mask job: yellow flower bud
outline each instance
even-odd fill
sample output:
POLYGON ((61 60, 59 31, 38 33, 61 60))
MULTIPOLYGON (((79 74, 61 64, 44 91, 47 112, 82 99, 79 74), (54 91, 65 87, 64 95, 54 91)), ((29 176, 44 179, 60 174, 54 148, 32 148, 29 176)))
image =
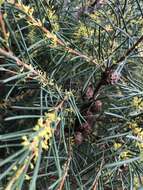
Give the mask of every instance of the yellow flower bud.
POLYGON ((114 143, 114 148, 115 150, 119 149, 122 145, 121 143, 114 143))

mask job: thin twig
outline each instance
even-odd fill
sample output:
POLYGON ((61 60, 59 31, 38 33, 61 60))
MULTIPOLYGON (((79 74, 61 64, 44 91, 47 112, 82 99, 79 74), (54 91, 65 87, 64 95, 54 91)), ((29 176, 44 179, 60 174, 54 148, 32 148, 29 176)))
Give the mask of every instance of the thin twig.
MULTIPOLYGON (((5 25, 3 18, 3 15, 1 9, 0 11, 0 26, 3 39, 4 37, 5 42, 7 42, 8 38, 8 36, 5 25)), ((9 51, 10 51, 10 50, 7 44, 5 44, 5 49, 9 51)))
POLYGON ((2 49, 1 47, 0 50, 0 55, 2 55, 8 58, 13 59, 16 63, 17 65, 22 66, 28 70, 32 72, 32 73, 37 75, 39 73, 35 70, 34 69, 31 65, 29 65, 27 64, 22 61, 17 57, 13 54, 11 53, 13 52, 7 52, 7 51, 2 49))
POLYGON ((68 96, 65 96, 63 100, 56 106, 55 111, 57 111, 63 107, 63 105, 68 98, 68 96))
POLYGON ((3 16, 1 10, 0 11, 0 25, 2 34, 4 39, 6 39, 7 38, 7 34, 4 21, 3 20, 3 16))
MULTIPOLYGON (((49 78, 43 74, 42 76, 41 71, 34 69, 35 68, 31 65, 27 64, 22 61, 11 52, 8 52, 4 50, 1 48, 0 49, 0 55, 2 55, 9 58, 14 60, 18 66, 21 66, 26 69, 30 71, 31 71, 31 76, 34 77, 38 77, 39 81, 38 79, 39 82, 44 81, 42 82, 44 86, 45 85, 44 82, 48 83, 46 85, 48 84, 49 78)), ((27 77, 29 78, 30 77, 30 73, 27 77)), ((57 88, 57 85, 55 85, 55 88, 57 88)))
POLYGON ((95 97, 98 93, 100 90, 102 86, 106 84, 106 82, 108 75, 107 70, 108 72, 111 71, 114 67, 115 66, 124 61, 134 50, 143 40, 143 34, 135 43, 131 48, 126 51, 126 53, 117 60, 116 65, 115 64, 111 65, 111 66, 110 68, 106 68, 106 69, 103 74, 101 78, 94 91, 93 99, 95 99, 95 97))
MULTIPOLYGON (((21 167, 19 167, 19 168, 15 173, 13 177, 12 177, 10 181, 9 179, 9 182, 6 187, 5 190, 11 190, 13 185, 16 181, 22 174, 24 171, 25 170, 29 169, 28 168, 28 167, 27 163, 23 163, 25 164, 21 167)), ((34 156, 34 154, 31 154, 31 157, 30 155, 29 160, 32 160, 34 156)))
POLYGON ((58 189, 56 190, 62 190, 67 176, 68 174, 68 172, 71 160, 72 159, 71 150, 70 151, 69 156, 67 162, 65 164, 64 174, 61 181, 58 189))
MULTIPOLYGON (((27 17, 31 23, 39 28, 45 33, 48 38, 53 40, 57 42, 57 44, 61 46, 70 53, 74 55, 79 56, 79 57, 84 59, 88 62, 90 62, 94 64, 94 65, 98 65, 99 66, 97 62, 92 58, 86 55, 82 54, 82 53, 67 46, 67 44, 66 44, 59 39, 58 38, 55 34, 52 33, 47 29, 43 26, 41 22, 36 20, 35 18, 30 15, 28 15, 26 14, 27 17)), ((24 11, 21 6, 21 5, 17 3, 16 5, 15 3, 16 8, 24 12, 24 11)))
POLYGON ((116 63, 119 63, 125 60, 131 53, 143 40, 143 34, 130 49, 128 49, 124 55, 118 59, 116 63))
POLYGON ((102 158, 102 159, 99 170, 97 174, 93 183, 93 190, 97 190, 98 180, 101 174, 101 171, 103 167, 104 161, 104 152, 102 158))

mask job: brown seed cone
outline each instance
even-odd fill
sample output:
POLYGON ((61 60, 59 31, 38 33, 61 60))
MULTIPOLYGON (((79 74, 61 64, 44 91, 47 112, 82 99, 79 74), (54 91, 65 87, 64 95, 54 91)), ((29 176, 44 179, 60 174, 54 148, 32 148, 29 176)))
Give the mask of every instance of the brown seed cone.
POLYGON ((75 137, 75 143, 79 145, 82 144, 83 140, 83 136, 81 132, 76 132, 75 137))

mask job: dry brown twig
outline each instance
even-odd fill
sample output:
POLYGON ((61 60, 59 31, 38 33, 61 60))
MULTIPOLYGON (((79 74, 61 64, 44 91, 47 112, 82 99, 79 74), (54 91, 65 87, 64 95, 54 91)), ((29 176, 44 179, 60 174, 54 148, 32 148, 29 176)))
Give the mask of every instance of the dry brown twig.
POLYGON ((103 169, 104 159, 104 152, 102 158, 102 159, 99 170, 96 176, 92 186, 93 186, 93 190, 97 190, 98 182, 99 176, 100 178, 102 167, 103 169))
POLYGON ((2 35, 2 36, 6 43, 5 44, 5 49, 9 51, 10 51, 10 50, 7 43, 8 39, 8 35, 5 24, 3 17, 2 11, 0 9, 0 28, 2 35))
POLYGON ((137 46, 143 41, 143 34, 135 43, 131 48, 127 50, 125 54, 121 57, 120 57, 118 61, 117 59, 117 63, 119 63, 125 60, 132 52, 133 51, 134 51, 137 46))
POLYGON ((3 20, 3 16, 1 10, 0 11, 0 26, 3 37, 5 40, 7 38, 7 34, 4 21, 3 20))
POLYGON ((32 72, 32 73, 37 75, 38 74, 36 70, 34 70, 34 68, 32 66, 25 63, 18 58, 11 52, 7 52, 7 51, 2 49, 1 47, 0 49, 0 55, 2 55, 8 58, 13 59, 16 63, 17 65, 22 66, 26 69, 32 72))
POLYGON ((70 149, 69 156, 67 161, 66 162, 64 166, 64 174, 61 181, 58 189, 56 190, 62 190, 64 186, 65 181, 68 174, 68 172, 71 160, 72 159, 71 148, 70 149))

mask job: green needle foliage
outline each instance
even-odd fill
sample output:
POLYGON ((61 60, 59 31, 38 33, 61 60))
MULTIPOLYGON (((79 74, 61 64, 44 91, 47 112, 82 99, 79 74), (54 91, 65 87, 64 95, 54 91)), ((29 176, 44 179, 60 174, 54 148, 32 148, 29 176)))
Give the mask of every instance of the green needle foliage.
POLYGON ((143 188, 143 64, 143 0, 137 0, 23 0, 0 0, 0 7, 0 190, 84 190, 138 190, 143 188))

